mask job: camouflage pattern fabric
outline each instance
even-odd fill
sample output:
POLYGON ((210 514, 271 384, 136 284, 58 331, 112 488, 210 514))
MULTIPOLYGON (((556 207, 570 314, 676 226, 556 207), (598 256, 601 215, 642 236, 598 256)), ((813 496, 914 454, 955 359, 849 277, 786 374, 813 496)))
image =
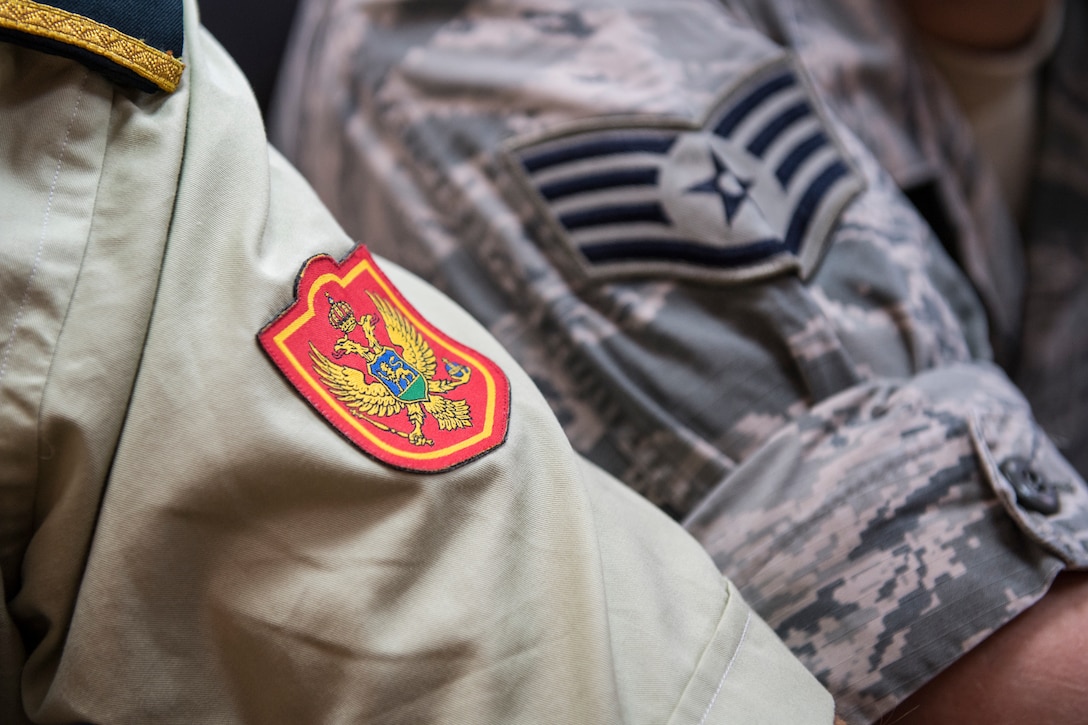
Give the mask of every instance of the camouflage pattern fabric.
POLYGON ((1088 21, 1088 10, 1083 3, 1069 2, 1066 8, 1066 34, 1049 71, 1043 113, 1044 130, 1024 235, 1028 277, 1031 282, 1026 293, 1021 353, 1015 379, 1030 399, 1043 426, 1082 475, 1088 477, 1088 337, 1083 328, 1088 315, 1088 226, 1085 222, 1088 188, 1088 79, 1082 69, 1088 67, 1088 55, 1083 40, 1088 21))
MULTIPOLYGON (((1013 372, 1022 348, 1021 300, 1031 318, 1034 279, 1024 275, 1018 237, 992 178, 973 150, 968 130, 936 75, 905 49, 908 40, 883 4, 862 2, 720 4, 709 0, 677 0, 664 6, 619 0, 370 4, 314 0, 304 6, 278 101, 275 141, 293 158, 348 229, 379 251, 435 282, 483 321, 526 368, 550 401, 574 446, 690 527, 762 615, 832 691, 849 722, 871 722, 1045 593, 1059 569, 1088 565, 1088 495, 1083 481, 1036 423, 1028 403, 993 358, 1013 372), (742 263, 739 273, 699 275, 663 261, 628 273, 597 273, 578 256, 577 223, 524 149, 574 151, 634 138, 646 155, 647 139, 670 128, 698 130, 740 106, 767 67, 796 68, 806 123, 819 124, 828 154, 839 154, 858 184, 825 214, 818 265, 789 268, 742 263), (948 223, 941 240, 904 193, 929 184, 948 223)), ((1056 151, 1051 176, 1067 186, 1078 178, 1061 170, 1056 151)), ((737 202, 720 188, 727 221, 737 202)))
POLYGON ((1088 92, 1082 70, 1088 60, 1081 40, 1088 18, 1083 3, 1064 3, 1064 35, 1042 78, 1041 146, 1034 170, 1029 205, 1018 230, 984 161, 979 159, 964 120, 935 70, 923 61, 908 30, 889 4, 861 0, 803 3, 790 0, 734 0, 729 4, 768 36, 798 52, 825 99, 903 189, 935 184, 950 232, 946 241, 986 305, 995 357, 1029 398, 1036 418, 1082 476, 1088 475, 1088 370, 1088 339, 1078 323, 1088 314, 1088 246, 1084 232, 1088 179, 1078 169, 1088 157, 1088 92))

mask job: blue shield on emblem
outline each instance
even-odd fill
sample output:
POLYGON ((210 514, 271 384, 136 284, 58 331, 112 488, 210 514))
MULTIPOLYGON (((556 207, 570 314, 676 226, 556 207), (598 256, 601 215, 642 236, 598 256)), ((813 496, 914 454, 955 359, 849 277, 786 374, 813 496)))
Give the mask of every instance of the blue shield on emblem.
POLYGON ((401 402, 418 402, 424 400, 428 397, 426 381, 418 371, 401 357, 395 350, 387 347, 377 359, 368 366, 370 373, 380 380, 401 402))

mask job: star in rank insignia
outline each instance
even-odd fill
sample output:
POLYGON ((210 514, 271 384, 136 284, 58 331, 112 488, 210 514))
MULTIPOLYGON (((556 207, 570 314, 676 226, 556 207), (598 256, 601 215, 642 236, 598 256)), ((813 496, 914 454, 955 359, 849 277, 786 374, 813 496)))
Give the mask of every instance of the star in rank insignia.
POLYGON ((742 282, 790 270, 807 277, 819 262, 838 214, 863 185, 812 99, 804 80, 785 57, 760 68, 724 92, 699 125, 673 119, 615 116, 510 142, 506 148, 515 174, 580 267, 591 276, 663 275, 742 282))
POLYGON ((323 254, 309 260, 300 272, 295 302, 258 334, 259 343, 297 390, 340 432, 371 456, 391 466, 411 471, 438 472, 458 466, 495 448, 505 440, 509 413, 509 384, 503 372, 488 358, 441 333, 402 297, 361 244, 342 264, 323 254))

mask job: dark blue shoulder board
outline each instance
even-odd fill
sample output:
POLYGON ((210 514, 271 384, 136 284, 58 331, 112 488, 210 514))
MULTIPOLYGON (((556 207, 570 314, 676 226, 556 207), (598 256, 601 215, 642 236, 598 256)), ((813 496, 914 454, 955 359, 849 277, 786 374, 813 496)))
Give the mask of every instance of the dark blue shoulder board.
POLYGON ((0 39, 76 60, 102 73, 117 83, 149 92, 175 91, 185 67, 181 59, 184 37, 182 0, 54 0, 48 4, 29 0, 0 0, 0 39))

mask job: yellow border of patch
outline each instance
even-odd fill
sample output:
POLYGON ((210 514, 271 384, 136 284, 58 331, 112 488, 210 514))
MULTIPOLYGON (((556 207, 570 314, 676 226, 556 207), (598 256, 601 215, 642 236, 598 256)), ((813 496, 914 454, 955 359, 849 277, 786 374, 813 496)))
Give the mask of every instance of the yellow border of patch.
POLYGON ((167 92, 176 91, 184 69, 184 63, 170 54, 148 45, 142 41, 120 32, 111 27, 80 15, 27 0, 0 0, 0 26, 79 47, 104 57, 134 72, 167 92))

